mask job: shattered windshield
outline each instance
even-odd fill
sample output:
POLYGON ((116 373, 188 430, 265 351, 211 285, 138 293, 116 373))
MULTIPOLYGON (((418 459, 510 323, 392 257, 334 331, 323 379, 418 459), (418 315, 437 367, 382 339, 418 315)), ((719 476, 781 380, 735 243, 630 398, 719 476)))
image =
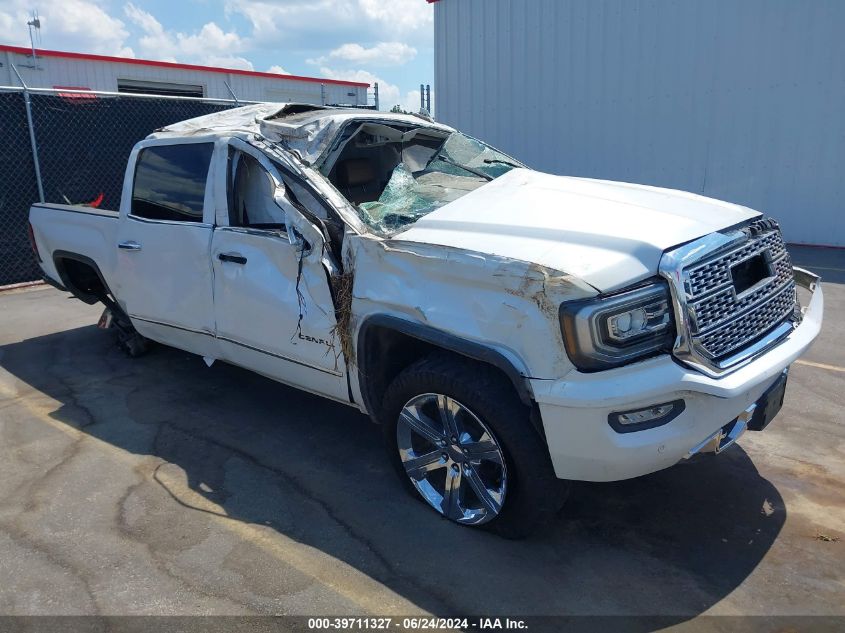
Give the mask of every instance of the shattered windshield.
POLYGON ((429 213, 459 198, 515 168, 522 168, 523 164, 477 140, 461 133, 422 128, 403 130, 380 124, 363 124, 345 143, 328 174, 329 180, 358 210, 365 223, 378 233, 389 235, 407 227, 429 213))

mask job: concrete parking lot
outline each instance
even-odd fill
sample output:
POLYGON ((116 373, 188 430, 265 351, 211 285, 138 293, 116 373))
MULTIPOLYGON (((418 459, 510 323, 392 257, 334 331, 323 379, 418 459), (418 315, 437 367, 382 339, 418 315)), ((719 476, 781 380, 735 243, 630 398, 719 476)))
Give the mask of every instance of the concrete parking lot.
POLYGON ((355 410, 294 390, 221 362, 209 368, 197 357, 160 346, 142 359, 128 359, 114 345, 110 335, 94 327, 100 312, 46 286, 0 294, 0 614, 569 614, 664 615, 684 621, 702 614, 845 614, 845 250, 795 249, 795 260, 825 277, 826 316, 823 334, 810 353, 792 368, 784 411, 764 433, 747 433, 738 445, 718 457, 697 460, 640 479, 610 484, 578 484, 554 526, 533 538, 516 542, 452 525, 404 493, 384 457, 378 428, 355 410))

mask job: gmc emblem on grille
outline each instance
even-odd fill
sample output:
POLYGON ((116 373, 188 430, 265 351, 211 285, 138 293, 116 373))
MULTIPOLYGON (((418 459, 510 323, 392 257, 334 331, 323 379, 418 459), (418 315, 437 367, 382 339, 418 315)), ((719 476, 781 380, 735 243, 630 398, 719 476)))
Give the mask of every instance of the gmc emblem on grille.
POLYGON ((770 252, 765 249, 732 266, 730 270, 733 286, 736 296, 740 297, 763 286, 774 279, 775 273, 770 252))

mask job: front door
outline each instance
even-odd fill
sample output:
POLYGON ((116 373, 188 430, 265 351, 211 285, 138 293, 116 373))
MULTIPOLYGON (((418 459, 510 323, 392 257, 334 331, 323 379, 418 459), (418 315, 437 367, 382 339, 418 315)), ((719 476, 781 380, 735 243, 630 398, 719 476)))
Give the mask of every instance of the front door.
POLYGON ((322 244, 307 244, 287 222, 288 215, 299 203, 285 179, 266 156, 249 148, 230 149, 228 226, 215 227, 211 248, 216 325, 221 358, 305 390, 349 402, 345 363, 335 329, 336 321, 327 275, 320 256, 322 244))
POLYGON ((142 148, 137 155, 131 199, 123 201, 116 248, 118 263, 114 292, 123 309, 129 314, 137 330, 143 335, 166 344, 200 354, 215 357, 216 349, 210 256, 213 215, 208 177, 214 143, 175 143, 166 144, 152 144, 142 148))

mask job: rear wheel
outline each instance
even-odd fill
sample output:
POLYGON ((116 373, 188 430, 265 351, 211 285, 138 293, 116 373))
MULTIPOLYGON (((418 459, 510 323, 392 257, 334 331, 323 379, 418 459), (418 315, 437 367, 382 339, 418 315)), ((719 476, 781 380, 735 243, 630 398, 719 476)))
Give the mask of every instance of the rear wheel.
POLYGON ((396 470, 412 492, 444 517, 459 524, 484 527, 507 537, 522 537, 553 516, 563 502, 566 483, 556 480, 545 443, 530 422, 528 409, 517 398, 509 381, 492 367, 447 353, 436 353, 411 365, 398 376, 386 391, 382 418, 387 448, 396 470))
POLYGON ((130 357, 135 358, 142 356, 149 351, 150 341, 141 335, 133 328, 128 331, 118 327, 116 328, 117 336, 117 343, 119 348, 130 357))
POLYGON ((149 351, 151 341, 138 333, 125 314, 114 309, 106 308, 103 313, 97 327, 112 329, 115 334, 115 338, 118 348, 131 357, 134 358, 144 355, 149 351))

